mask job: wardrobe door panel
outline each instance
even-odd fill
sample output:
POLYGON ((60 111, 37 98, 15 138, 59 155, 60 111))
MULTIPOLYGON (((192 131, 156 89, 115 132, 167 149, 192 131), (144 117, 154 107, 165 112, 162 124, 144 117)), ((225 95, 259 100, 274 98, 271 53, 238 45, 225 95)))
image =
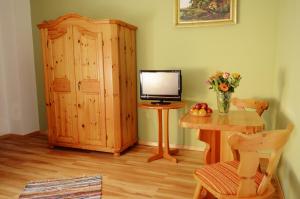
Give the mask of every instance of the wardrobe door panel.
POLYGON ((50 91, 49 96, 51 104, 50 110, 53 124, 52 124, 55 142, 71 143, 72 144, 77 143, 78 139, 77 130, 77 119, 76 100, 75 81, 73 51, 73 45, 72 28, 71 27, 64 29, 58 29, 55 31, 49 31, 48 34, 47 46, 48 50, 48 56, 50 67, 48 74, 48 79, 50 82, 50 91))
POLYGON ((75 67, 76 74, 77 92, 78 114, 78 119, 79 141, 82 144, 93 145, 106 146, 105 114, 105 109, 103 75, 103 55, 102 36, 101 32, 93 32, 98 29, 96 25, 91 30, 80 27, 74 26, 73 30, 74 38, 75 67))

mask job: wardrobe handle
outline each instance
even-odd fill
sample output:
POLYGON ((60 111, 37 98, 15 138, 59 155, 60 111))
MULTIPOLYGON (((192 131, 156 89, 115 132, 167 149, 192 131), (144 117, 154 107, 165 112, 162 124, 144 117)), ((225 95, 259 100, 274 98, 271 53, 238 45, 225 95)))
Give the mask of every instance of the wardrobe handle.
POLYGON ((78 84, 78 90, 80 90, 81 85, 81 81, 79 81, 78 84))

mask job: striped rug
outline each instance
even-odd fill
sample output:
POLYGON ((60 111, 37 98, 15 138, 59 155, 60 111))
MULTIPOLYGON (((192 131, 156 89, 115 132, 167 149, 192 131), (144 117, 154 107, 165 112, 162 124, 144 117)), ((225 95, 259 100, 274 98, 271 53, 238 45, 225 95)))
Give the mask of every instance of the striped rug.
POLYGON ((19 197, 19 199, 101 199, 102 193, 102 176, 91 176, 89 177, 80 177, 68 179, 62 179, 48 180, 31 182, 26 185, 24 191, 19 197))

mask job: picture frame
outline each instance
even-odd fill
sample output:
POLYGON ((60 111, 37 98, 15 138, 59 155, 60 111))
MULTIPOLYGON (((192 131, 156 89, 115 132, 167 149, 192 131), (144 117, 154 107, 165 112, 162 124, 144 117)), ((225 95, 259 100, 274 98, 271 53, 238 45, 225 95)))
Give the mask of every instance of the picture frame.
POLYGON ((202 26, 214 25, 237 24, 237 0, 175 0, 175 25, 178 27, 185 27, 202 26))

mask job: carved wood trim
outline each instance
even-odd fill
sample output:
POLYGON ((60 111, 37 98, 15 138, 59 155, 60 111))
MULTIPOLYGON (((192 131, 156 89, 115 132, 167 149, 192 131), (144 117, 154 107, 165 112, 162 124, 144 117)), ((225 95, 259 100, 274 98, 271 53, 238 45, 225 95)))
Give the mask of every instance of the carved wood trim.
POLYGON ((80 20, 87 21, 90 23, 99 24, 117 24, 133 30, 136 30, 137 28, 136 26, 129 24, 120 20, 112 19, 96 20, 91 18, 85 17, 75 13, 69 13, 62 16, 61 16, 54 20, 50 20, 42 22, 42 23, 37 25, 39 29, 46 28, 51 28, 63 22, 64 21, 71 19, 76 19, 80 20))

